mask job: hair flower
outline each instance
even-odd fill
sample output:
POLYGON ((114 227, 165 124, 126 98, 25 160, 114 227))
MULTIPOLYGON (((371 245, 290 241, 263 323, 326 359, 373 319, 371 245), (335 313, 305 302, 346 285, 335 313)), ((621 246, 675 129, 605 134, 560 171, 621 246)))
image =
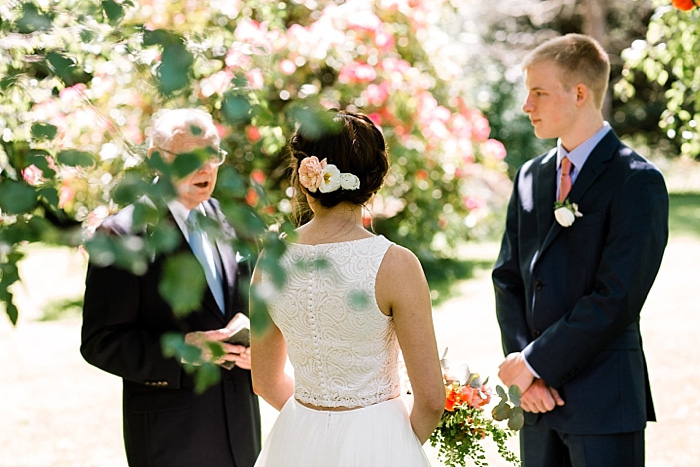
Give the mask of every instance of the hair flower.
POLYGON ((583 215, 578 209, 578 205, 575 203, 571 203, 569 199, 567 199, 563 202, 557 201, 554 205, 554 214, 557 221, 561 226, 566 227, 570 227, 578 217, 582 217, 583 215))
POLYGON ((299 183, 311 192, 316 192, 321 184, 321 174, 323 169, 326 165, 326 159, 320 162, 316 156, 305 157, 300 163, 298 168, 299 178, 299 183))
POLYGON ((350 173, 342 173, 340 177, 340 184, 342 189, 349 190, 356 190, 360 188, 360 182, 359 178, 355 175, 350 173))
POLYGON ((314 194, 317 190, 323 193, 329 193, 337 190, 341 188, 345 190, 356 190, 360 188, 360 180, 356 175, 349 173, 341 173, 339 169, 333 164, 328 164, 325 158, 320 162, 316 156, 309 156, 301 160, 298 168, 299 182, 302 186, 314 194))
POLYGON ((321 183, 319 189, 322 193, 327 193, 335 191, 340 187, 340 183, 341 173, 335 165, 331 164, 327 164, 322 170, 321 175, 321 183))

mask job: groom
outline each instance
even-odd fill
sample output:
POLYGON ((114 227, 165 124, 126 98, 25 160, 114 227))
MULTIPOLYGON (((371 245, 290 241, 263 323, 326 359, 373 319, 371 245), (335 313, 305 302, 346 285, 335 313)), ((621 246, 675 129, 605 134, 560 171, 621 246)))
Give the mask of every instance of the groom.
POLYGON ((602 106, 607 87, 610 67, 606 53, 596 41, 584 35, 571 34, 542 43, 523 60, 528 94, 523 106, 539 138, 559 138, 556 148, 522 165, 515 178, 500 253, 492 274, 496 298, 496 309, 506 358, 500 367, 499 376, 506 385, 517 384, 523 392, 521 405, 527 414, 520 438, 523 467, 564 466, 644 466, 644 430, 647 422, 655 419, 640 332, 640 312, 660 266, 668 235, 668 196, 662 175, 655 166, 622 143, 602 117, 602 106), (557 200, 568 206, 555 217, 554 204, 557 200))

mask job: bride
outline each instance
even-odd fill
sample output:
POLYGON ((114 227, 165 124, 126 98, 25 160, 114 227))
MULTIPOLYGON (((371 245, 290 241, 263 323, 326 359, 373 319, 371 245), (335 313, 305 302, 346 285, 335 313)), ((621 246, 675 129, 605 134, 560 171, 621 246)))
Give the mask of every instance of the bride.
POLYGON ((445 394, 433 326, 428 286, 419 261, 410 251, 364 229, 361 209, 382 186, 389 164, 384 138, 379 129, 365 115, 331 110, 332 129, 313 138, 302 124, 289 142, 293 185, 304 194, 314 217, 296 230, 295 242, 289 242, 280 262, 287 276, 283 287, 274 289, 272 278, 258 267, 253 276, 253 287, 269 293, 267 320, 254 316, 251 343, 253 384, 255 392, 280 411, 255 466, 323 467, 334 466, 429 466, 422 446, 438 423, 444 407, 445 394), (402 352, 411 386, 413 401, 402 395, 398 363, 402 352), (294 369, 294 380, 284 372, 287 353, 294 369))

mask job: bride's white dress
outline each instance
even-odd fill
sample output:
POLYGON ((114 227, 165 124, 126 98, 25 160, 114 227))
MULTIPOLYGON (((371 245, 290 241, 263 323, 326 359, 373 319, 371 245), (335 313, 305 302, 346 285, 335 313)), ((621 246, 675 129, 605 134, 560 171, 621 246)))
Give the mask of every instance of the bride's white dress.
MULTIPOLYGON (((428 461, 411 427, 407 409, 402 398, 399 371, 399 348, 392 318, 383 314, 377 306, 375 295, 376 276, 385 254, 392 243, 381 235, 352 241, 314 245, 290 243, 280 262, 287 275, 285 286, 276 292, 268 308, 272 320, 284 335, 295 376, 295 394, 284 406, 265 441, 256 466, 283 467, 366 467, 370 466, 395 467, 428 466, 428 461), (297 401, 323 407, 352 407, 356 409, 343 411, 325 411, 308 408, 297 401)), ((262 283, 271 288, 271 278, 263 274, 262 283)))

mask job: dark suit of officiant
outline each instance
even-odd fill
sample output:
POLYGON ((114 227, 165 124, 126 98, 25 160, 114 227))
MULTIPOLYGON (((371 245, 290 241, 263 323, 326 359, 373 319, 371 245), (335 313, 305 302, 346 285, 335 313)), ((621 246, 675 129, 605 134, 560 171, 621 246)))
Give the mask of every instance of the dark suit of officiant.
POLYGON ((516 174, 500 253, 492 275, 495 288, 497 313, 505 353, 518 352, 531 345, 524 357, 548 385, 558 390, 566 404, 541 415, 526 414, 526 425, 544 426, 564 434, 585 435, 638 432, 655 417, 640 331, 640 311, 658 271, 668 236, 668 196, 663 177, 656 167, 629 148, 610 130, 590 153, 568 196, 583 215, 569 227, 563 227, 555 221, 553 210, 557 187, 556 149, 527 162, 516 174))
MULTIPOLYGON (((178 318, 158 291, 165 258, 157 257, 151 262, 143 275, 136 275, 114 266, 102 267, 93 264, 89 265, 86 282, 81 352, 89 363, 123 378, 123 423, 126 452, 129 464, 135 466, 226 466, 249 467, 253 465, 260 448, 260 423, 258 401, 252 390, 250 371, 235 367, 229 371, 220 367, 221 381, 200 394, 195 393, 193 380, 175 359, 163 357, 161 350, 160 336, 168 332, 204 331, 223 328, 236 312, 248 312, 247 302, 240 285, 249 279, 249 267, 244 263, 237 263, 231 245, 226 241, 217 243, 223 267, 225 314, 220 311, 207 286, 201 307, 184 318, 178 318)), ((148 235, 132 228, 133 204, 106 220, 100 229, 113 235, 148 235)), ((216 200, 211 199, 202 203, 207 215, 223 219, 216 200)), ((178 252, 192 252, 169 212, 166 218, 180 234, 178 252)))

